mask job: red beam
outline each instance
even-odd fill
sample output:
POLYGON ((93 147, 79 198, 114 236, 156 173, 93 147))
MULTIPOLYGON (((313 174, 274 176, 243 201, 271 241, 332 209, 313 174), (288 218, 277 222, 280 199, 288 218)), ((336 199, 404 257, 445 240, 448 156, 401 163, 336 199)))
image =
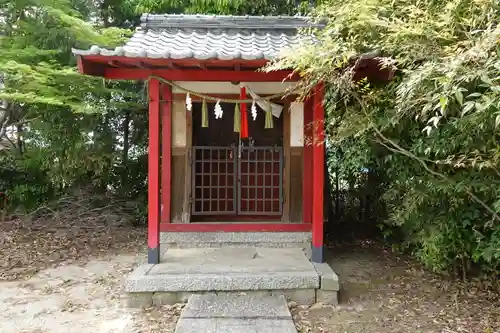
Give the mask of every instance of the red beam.
POLYGON ((162 152, 162 158, 161 156, 162 164, 161 171, 162 175, 161 180, 161 199, 162 203, 161 218, 162 223, 171 223, 171 161, 172 153, 171 155, 172 147, 171 141, 172 135, 172 90, 170 86, 165 84, 166 85, 161 85, 161 91, 163 102, 161 109, 162 111, 162 119, 161 123, 162 133, 162 142, 161 146, 162 152))
POLYGON ((149 89, 149 136, 148 159, 148 263, 153 264, 159 263, 159 234, 160 212, 160 86, 158 80, 151 80, 148 85, 149 89))
POLYGON ((227 223, 223 224, 215 223, 208 223, 176 223, 160 224, 160 231, 163 232, 307 232, 311 231, 311 224, 302 224, 296 223, 292 224, 276 223, 263 224, 259 223, 227 223))
POLYGON ((160 67, 169 67, 170 64, 181 68, 192 67, 198 67, 201 65, 208 68, 211 67, 216 67, 220 68, 224 67, 232 69, 238 64, 241 68, 259 68, 265 66, 269 61, 264 59, 258 60, 245 60, 241 59, 231 60, 209 59, 210 60, 187 59, 163 59, 141 58, 130 58, 122 56, 87 55, 83 57, 86 61, 96 64, 106 64, 110 61, 117 61, 123 65, 132 66, 136 66, 138 62, 142 62, 151 66, 160 67))
POLYGON ((78 71, 81 73, 90 75, 95 76, 103 76, 104 74, 104 69, 106 65, 105 64, 97 63, 91 63, 81 56, 77 56, 77 59, 76 57, 78 71))
POLYGON ((254 82, 267 82, 296 81, 300 78, 291 71, 274 71, 269 73, 254 71, 209 70, 163 70, 141 69, 106 68, 104 75, 105 79, 128 80, 144 80, 151 76, 156 76, 161 77, 167 80, 178 81, 231 81, 254 82))
POLYGON ((318 84, 315 88, 313 99, 313 139, 312 156, 313 164, 312 177, 313 181, 312 198, 312 262, 324 262, 323 250, 324 242, 323 236, 324 228, 324 140, 324 109, 323 105, 324 93, 324 88, 323 84, 318 84))

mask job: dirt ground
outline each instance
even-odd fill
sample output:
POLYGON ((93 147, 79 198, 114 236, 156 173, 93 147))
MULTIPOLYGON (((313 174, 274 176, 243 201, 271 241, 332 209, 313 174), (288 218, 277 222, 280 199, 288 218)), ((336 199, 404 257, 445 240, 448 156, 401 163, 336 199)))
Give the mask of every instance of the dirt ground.
POLYGON ((137 256, 120 254, 107 258, 93 259, 83 264, 64 264, 54 268, 45 269, 24 281, 0 282, 0 332, 7 333, 125 333, 173 332, 181 307, 177 306, 137 311, 129 309, 124 306, 123 292, 121 287, 123 278, 143 258, 137 256), (161 311, 161 316, 156 315, 161 311))
POLYGON ((135 253, 145 254, 145 249, 130 251, 119 251, 110 256, 72 256, 70 262, 62 261, 58 263, 51 260, 51 264, 35 273, 33 267, 25 267, 24 275, 19 273, 22 267, 16 267, 15 273, 9 276, 18 276, 17 280, 0 282, 0 333, 152 333, 156 332, 169 333, 174 332, 176 322, 182 309, 182 305, 138 310, 128 309, 125 305, 124 293, 122 289, 123 280, 132 269, 145 260, 144 256, 135 253))
MULTIPOLYGON (((145 231, 122 226, 79 230, 68 228, 28 228, 18 225, 3 228, 0 234, 0 266, 0 333, 172 333, 183 305, 137 310, 127 309, 124 305, 122 279, 140 262, 144 261, 145 231)), ((441 278, 423 271, 413 261, 404 259, 374 244, 367 243, 332 249, 331 264, 340 277, 341 284, 340 305, 334 308, 319 304, 311 307, 291 307, 299 332, 363 333, 434 332, 500 333, 500 296, 480 289, 473 284, 466 285, 441 278)))
POLYGON ((465 284, 455 281, 451 281, 424 271, 412 260, 397 255, 376 244, 366 243, 331 249, 331 256, 329 262, 338 275, 341 284, 340 305, 335 308, 322 306, 318 304, 311 307, 296 307, 291 310, 300 332, 365 333, 457 333, 461 332, 474 333, 500 333, 500 295, 494 292, 490 292, 478 287, 478 282, 465 284))
POLYGON ((97 219, 95 213, 88 215, 86 209, 75 218, 28 220, 16 220, 0 222, 0 333, 169 333, 174 331, 177 319, 183 305, 137 310, 126 309, 123 288, 123 278, 140 263, 145 261, 146 230, 129 226, 116 214, 99 212, 97 219))

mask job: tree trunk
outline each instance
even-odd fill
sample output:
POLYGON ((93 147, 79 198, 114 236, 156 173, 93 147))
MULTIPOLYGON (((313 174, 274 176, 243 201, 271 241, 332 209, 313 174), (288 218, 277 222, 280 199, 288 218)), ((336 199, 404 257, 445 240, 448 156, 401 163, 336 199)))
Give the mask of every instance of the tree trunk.
POLYGON ((128 178, 127 165, 128 165, 129 149, 130 145, 129 141, 130 123, 130 116, 131 118, 130 110, 126 110, 125 113, 125 118, 123 122, 123 144, 122 167, 122 186, 126 186, 128 178))
POLYGON ((4 110, 0 109, 0 139, 1 139, 6 135, 7 125, 9 119, 7 110, 4 110))
POLYGON ((19 153, 22 155, 24 153, 23 136, 23 127, 20 123, 16 126, 17 130, 17 144, 19 151, 19 153))
POLYGON ((335 168, 335 217, 337 220, 340 219, 340 198, 339 179, 339 169, 340 169, 337 161, 335 168))
MULTIPOLYGON (((0 141, 6 133, 7 128, 7 124, 9 120, 8 102, 4 101, 0 101, 0 141)), ((4 78, 3 74, 0 74, 0 90, 4 90, 4 78)))

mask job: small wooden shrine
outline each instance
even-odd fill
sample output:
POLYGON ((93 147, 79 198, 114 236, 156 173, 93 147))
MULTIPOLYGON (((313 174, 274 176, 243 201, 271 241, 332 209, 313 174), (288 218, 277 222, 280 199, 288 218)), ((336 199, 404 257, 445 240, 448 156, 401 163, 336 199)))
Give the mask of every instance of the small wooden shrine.
POLYGON ((109 50, 94 46, 88 50, 73 50, 81 73, 116 80, 144 80, 148 82, 149 105, 148 226, 148 263, 158 263, 160 259, 160 233, 182 232, 312 232, 312 261, 323 262, 324 151, 323 140, 323 87, 319 84, 304 102, 296 102, 296 87, 298 78, 289 71, 262 72, 258 70, 283 50, 298 46, 311 36, 299 34, 298 29, 312 26, 302 17, 204 16, 200 15, 144 15, 141 19, 141 26, 124 46, 109 50))

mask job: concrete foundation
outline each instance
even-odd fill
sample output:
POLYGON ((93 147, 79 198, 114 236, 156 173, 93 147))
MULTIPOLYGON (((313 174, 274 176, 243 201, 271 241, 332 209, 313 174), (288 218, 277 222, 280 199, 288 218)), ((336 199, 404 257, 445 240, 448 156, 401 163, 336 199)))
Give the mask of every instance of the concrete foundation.
POLYGON ((145 264, 138 267, 126 280, 125 290, 128 294, 128 304, 132 307, 180 303, 186 302, 191 295, 236 295, 243 294, 259 297, 283 295, 287 300, 309 305, 319 301, 330 304, 337 304, 338 277, 327 264, 312 264, 301 248, 264 248, 242 247, 220 247, 212 248, 169 249, 165 254, 165 259, 158 265, 145 264))

